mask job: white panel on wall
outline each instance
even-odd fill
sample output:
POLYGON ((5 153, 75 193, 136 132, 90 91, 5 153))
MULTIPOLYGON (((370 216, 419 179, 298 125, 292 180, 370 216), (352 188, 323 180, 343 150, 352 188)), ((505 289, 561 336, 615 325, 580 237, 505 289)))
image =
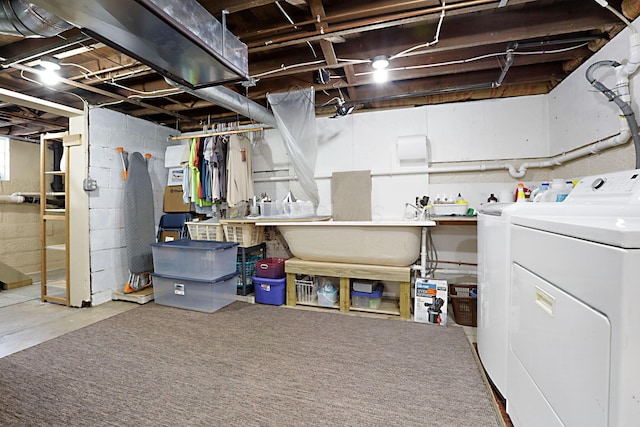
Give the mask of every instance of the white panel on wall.
POLYGON ((377 220, 387 219, 394 220, 399 220, 403 219, 405 210, 405 203, 415 204, 415 198, 424 196, 429 194, 428 189, 429 185, 427 175, 421 175, 378 176, 373 178, 372 185, 372 219, 377 220))
POLYGON ((341 171, 348 171, 355 170, 354 159, 357 154, 354 152, 355 124, 354 120, 357 115, 353 114, 351 115, 332 119, 327 117, 317 119, 318 141, 318 155, 316 165, 316 175, 331 175, 332 172, 341 171))
POLYGON ((547 156, 547 127, 545 99, 543 95, 534 96, 436 105, 428 107, 428 134, 430 143, 432 162, 480 161, 484 160, 541 157, 547 156))
POLYGON ((412 108, 362 113, 353 115, 354 127, 353 149, 354 153, 354 170, 387 171, 397 168, 397 160, 396 143, 398 136, 417 135, 423 135, 427 134, 425 114, 427 110, 423 107, 418 108, 412 108))
MULTIPOLYGON (((622 63, 629 59, 629 38, 630 30, 626 28, 612 40, 552 90, 548 96, 549 112, 550 155, 554 155, 586 145, 619 132, 620 124, 618 117, 620 110, 613 102, 609 102, 605 95, 591 86, 585 76, 586 71, 593 63, 604 60, 615 60, 622 63)), ((616 87, 615 69, 604 66, 594 71, 593 77, 612 90, 616 87)), ((631 92, 634 101, 632 107, 638 117, 638 111, 637 105, 640 98, 638 91, 638 72, 631 79, 631 92)))

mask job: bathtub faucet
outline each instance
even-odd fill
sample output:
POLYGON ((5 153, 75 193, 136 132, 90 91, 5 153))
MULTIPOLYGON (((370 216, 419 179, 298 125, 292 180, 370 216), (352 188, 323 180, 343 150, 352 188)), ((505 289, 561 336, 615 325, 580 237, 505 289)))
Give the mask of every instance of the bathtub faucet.
POLYGON ((411 219, 421 221, 429 219, 430 215, 427 206, 418 207, 410 203, 405 203, 405 219, 411 219))

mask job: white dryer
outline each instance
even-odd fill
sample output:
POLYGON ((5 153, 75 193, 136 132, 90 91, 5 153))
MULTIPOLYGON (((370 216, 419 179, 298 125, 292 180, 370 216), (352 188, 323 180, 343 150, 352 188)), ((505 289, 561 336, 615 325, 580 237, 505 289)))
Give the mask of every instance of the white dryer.
POLYGON ((490 203, 479 208, 478 215, 477 241, 478 245, 478 297, 477 342, 479 357, 488 376, 503 398, 507 399, 508 318, 510 294, 511 268, 510 248, 511 232, 511 215, 515 208, 522 204, 508 203, 490 203))
POLYGON ((640 258, 640 169, 582 179, 564 203, 536 203, 513 213, 511 235, 512 269, 509 322, 509 347, 507 365, 507 410, 515 426, 631 426, 640 423, 640 258))

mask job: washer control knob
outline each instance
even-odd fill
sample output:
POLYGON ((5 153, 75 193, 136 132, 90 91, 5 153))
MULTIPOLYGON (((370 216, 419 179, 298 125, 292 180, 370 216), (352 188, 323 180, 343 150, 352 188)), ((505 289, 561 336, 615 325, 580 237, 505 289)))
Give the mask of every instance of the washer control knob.
POLYGON ((605 179, 601 178, 597 178, 596 181, 595 179, 591 185, 591 186, 593 190, 597 190, 601 188, 605 183, 606 182, 605 179))

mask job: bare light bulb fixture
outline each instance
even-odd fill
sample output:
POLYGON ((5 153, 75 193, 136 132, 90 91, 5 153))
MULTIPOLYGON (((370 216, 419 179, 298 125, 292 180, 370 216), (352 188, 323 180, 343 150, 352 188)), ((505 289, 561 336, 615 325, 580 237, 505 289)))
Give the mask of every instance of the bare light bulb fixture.
POLYGON ((388 67, 389 63, 388 57, 385 55, 376 55, 372 60, 372 67, 377 70, 380 69, 384 69, 388 67))
POLYGON ((60 76, 56 73, 61 68, 58 60, 50 56, 43 56, 40 60, 40 65, 43 69, 40 73, 40 79, 42 83, 46 86, 55 86, 60 80, 60 76))
POLYGON ((389 64, 389 58, 385 55, 379 55, 374 57, 371 61, 372 62, 372 66, 375 70, 373 74, 374 81, 378 83, 383 83, 387 81, 388 77, 388 72, 386 69, 389 64))
POLYGON ((43 56, 40 60, 40 66, 46 70, 51 70, 55 71, 60 70, 60 61, 55 58, 51 56, 43 56))

